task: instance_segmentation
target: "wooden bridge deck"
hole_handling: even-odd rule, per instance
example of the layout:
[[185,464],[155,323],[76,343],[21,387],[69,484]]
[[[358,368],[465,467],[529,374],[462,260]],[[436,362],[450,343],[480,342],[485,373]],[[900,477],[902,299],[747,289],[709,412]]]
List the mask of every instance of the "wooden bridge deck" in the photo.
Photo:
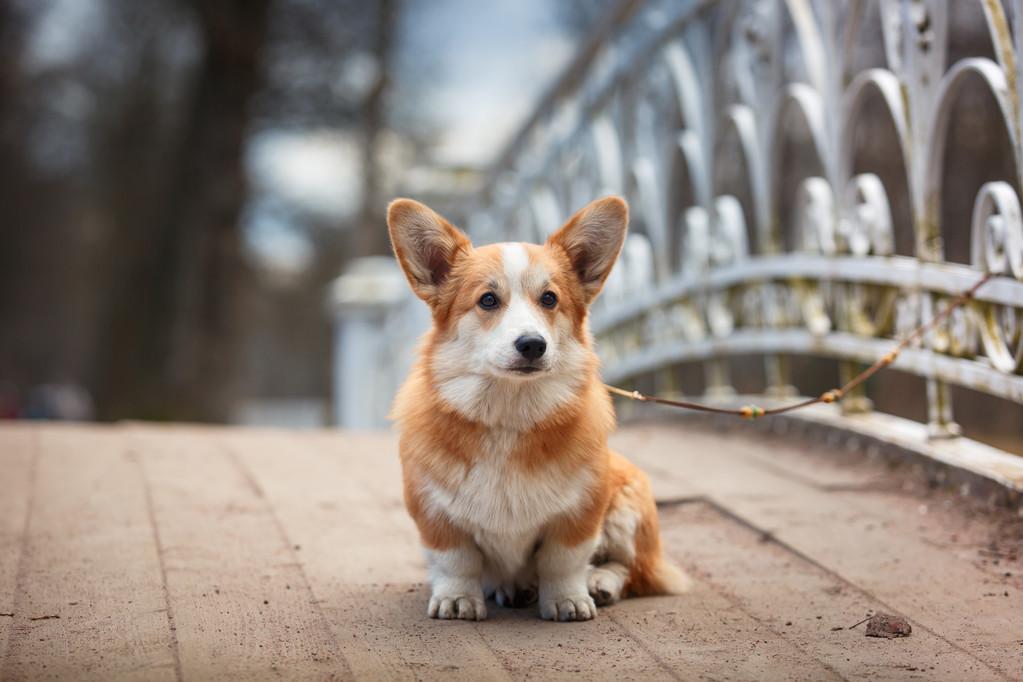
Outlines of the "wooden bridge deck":
[[[1023,679],[1023,611],[1019,519],[980,512],[954,497],[917,490],[909,476],[863,460],[852,463],[744,432],[727,435],[660,425],[629,426],[616,436],[615,446],[645,467],[656,484],[668,552],[697,577],[696,589],[687,596],[632,600],[602,610],[593,622],[566,624],[539,621],[534,611],[492,608],[485,623],[439,622],[425,618],[424,566],[400,498],[395,439],[388,434],[264,431],[188,427],[13,425],[0,428],[0,679],[430,679],[551,678],[620,679]],[[914,625],[910,638],[870,639],[852,625],[876,609],[901,614]]]

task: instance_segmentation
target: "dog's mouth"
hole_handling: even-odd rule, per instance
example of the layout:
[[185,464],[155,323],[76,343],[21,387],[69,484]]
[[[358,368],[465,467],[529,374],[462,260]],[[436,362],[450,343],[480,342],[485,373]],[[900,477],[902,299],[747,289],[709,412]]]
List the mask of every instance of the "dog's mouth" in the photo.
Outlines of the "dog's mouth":
[[545,372],[546,372],[548,368],[542,365],[532,364],[524,364],[520,365],[516,365],[505,368],[505,371],[512,374],[522,376],[530,376]]

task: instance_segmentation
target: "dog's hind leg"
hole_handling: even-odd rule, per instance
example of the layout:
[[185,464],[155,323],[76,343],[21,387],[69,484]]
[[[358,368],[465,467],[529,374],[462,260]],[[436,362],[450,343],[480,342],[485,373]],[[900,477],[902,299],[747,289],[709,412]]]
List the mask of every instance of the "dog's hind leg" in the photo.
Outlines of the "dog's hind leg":
[[616,561],[608,561],[591,568],[588,580],[588,591],[597,606],[605,606],[616,603],[621,597],[629,574],[628,567]]
[[608,510],[603,521],[599,546],[592,560],[595,565],[591,567],[588,579],[588,592],[598,606],[610,605],[620,600],[628,587],[631,568],[636,559],[636,535],[641,519],[641,513],[632,502],[630,495],[629,481],[626,479],[615,492]]
[[598,605],[610,604],[625,596],[634,596],[660,594],[679,594],[687,589],[689,581],[685,574],[664,558],[660,540],[656,507],[646,475],[619,455],[611,453],[612,474],[617,484],[602,526],[600,544],[596,553],[588,582],[590,595]]

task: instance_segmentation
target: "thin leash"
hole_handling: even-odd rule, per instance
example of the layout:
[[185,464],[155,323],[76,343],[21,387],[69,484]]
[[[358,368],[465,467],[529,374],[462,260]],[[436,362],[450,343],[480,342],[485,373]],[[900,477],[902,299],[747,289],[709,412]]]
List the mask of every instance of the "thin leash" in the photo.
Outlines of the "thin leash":
[[633,400],[653,403],[702,412],[736,416],[746,419],[756,419],[761,417],[782,414],[817,404],[830,404],[841,400],[852,390],[869,379],[883,368],[892,364],[903,350],[920,339],[949,317],[952,312],[973,300],[977,291],[994,277],[994,273],[988,273],[972,286],[947,305],[941,312],[926,323],[917,327],[913,332],[898,343],[895,347],[866,369],[839,388],[834,388],[825,392],[819,396],[790,404],[766,409],[756,405],[746,405],[739,408],[723,408],[705,404],[645,395],[636,390],[630,391],[607,384],[603,384],[610,393]]

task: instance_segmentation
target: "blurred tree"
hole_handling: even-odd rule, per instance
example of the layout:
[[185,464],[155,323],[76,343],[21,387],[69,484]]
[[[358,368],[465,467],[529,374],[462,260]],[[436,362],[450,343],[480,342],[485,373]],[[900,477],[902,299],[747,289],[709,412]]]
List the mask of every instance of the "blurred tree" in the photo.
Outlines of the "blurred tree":
[[377,14],[372,49],[372,53],[376,67],[362,110],[362,150],[363,184],[361,207],[356,224],[357,239],[353,255],[362,256],[389,253],[389,244],[386,231],[382,229],[381,221],[385,200],[381,192],[382,171],[379,156],[381,134],[386,124],[386,101],[389,89],[396,19],[396,0],[378,0],[376,10]]
[[[17,144],[19,123],[18,93],[21,88],[21,65],[22,37],[24,33],[24,19],[10,0],[0,0],[0,246],[0,321],[3,325],[3,332],[0,336],[0,357],[11,357],[14,353],[14,330],[18,298],[17,291],[21,278],[18,256],[24,253],[25,231],[14,227],[18,224],[14,219],[19,210],[24,192],[22,179],[26,177],[23,146]],[[4,362],[0,367],[0,374],[6,374],[12,379],[13,367]]]
[[[60,0],[0,0],[0,379],[23,390],[52,381],[82,384],[95,394],[101,418],[226,420],[240,395],[329,395],[330,320],[323,307],[324,291],[349,257],[388,251],[382,213],[405,163],[427,147],[435,127],[423,119],[418,100],[433,64],[427,54],[403,66],[403,91],[394,97],[394,52],[401,26],[400,0],[365,3],[358,0],[109,0],[71,4]],[[253,139],[283,133],[300,139],[331,138],[350,141],[359,159],[356,197],[343,215],[314,214],[301,206],[284,206],[277,222],[309,242],[311,259],[301,270],[283,276],[247,251],[243,237],[255,208],[269,199],[247,187],[248,153]]]
[[[382,212],[398,181],[394,169],[384,164],[385,148],[398,140],[408,156],[420,152],[433,129],[420,118],[395,116],[398,106],[411,110],[419,89],[394,92],[394,57],[403,5],[399,0],[383,0],[374,3],[306,0],[278,0],[273,10],[267,85],[257,99],[256,117],[258,129],[303,132],[332,131],[354,141],[359,151],[360,187],[357,210],[341,217],[308,214],[299,207],[289,207],[289,223],[310,245],[311,261],[302,272],[283,277],[263,272],[256,282],[253,332],[247,357],[247,394],[267,396],[329,396],[332,323],[324,301],[327,287],[351,257],[390,251]],[[264,362],[267,356],[278,358],[278,363]]]
[[[38,13],[32,3],[0,0],[0,379],[10,380],[24,389],[31,380],[47,372],[51,380],[59,380],[73,370],[77,340],[69,335],[58,333],[52,321],[74,317],[78,291],[69,285],[78,272],[80,263],[73,248],[78,235],[70,228],[69,209],[74,195],[65,176],[58,171],[45,175],[38,173],[38,166],[49,164],[59,168],[74,151],[60,146],[43,147],[36,144],[42,131],[55,126],[63,112],[74,108],[73,93],[56,89],[53,84],[32,72],[26,59],[27,29]],[[53,97],[40,106],[44,90]]]
[[[182,130],[161,187],[148,211],[154,229],[150,239],[136,241],[125,281],[117,281],[101,350],[99,392],[100,415],[105,418],[136,417],[222,421],[228,419],[236,392],[239,345],[239,294],[243,268],[240,246],[240,215],[247,196],[243,153],[249,121],[249,103],[260,86],[269,0],[223,0],[215,3],[195,2],[202,52]],[[139,67],[143,78],[151,63],[144,58]],[[150,117],[142,97],[142,119]]]

